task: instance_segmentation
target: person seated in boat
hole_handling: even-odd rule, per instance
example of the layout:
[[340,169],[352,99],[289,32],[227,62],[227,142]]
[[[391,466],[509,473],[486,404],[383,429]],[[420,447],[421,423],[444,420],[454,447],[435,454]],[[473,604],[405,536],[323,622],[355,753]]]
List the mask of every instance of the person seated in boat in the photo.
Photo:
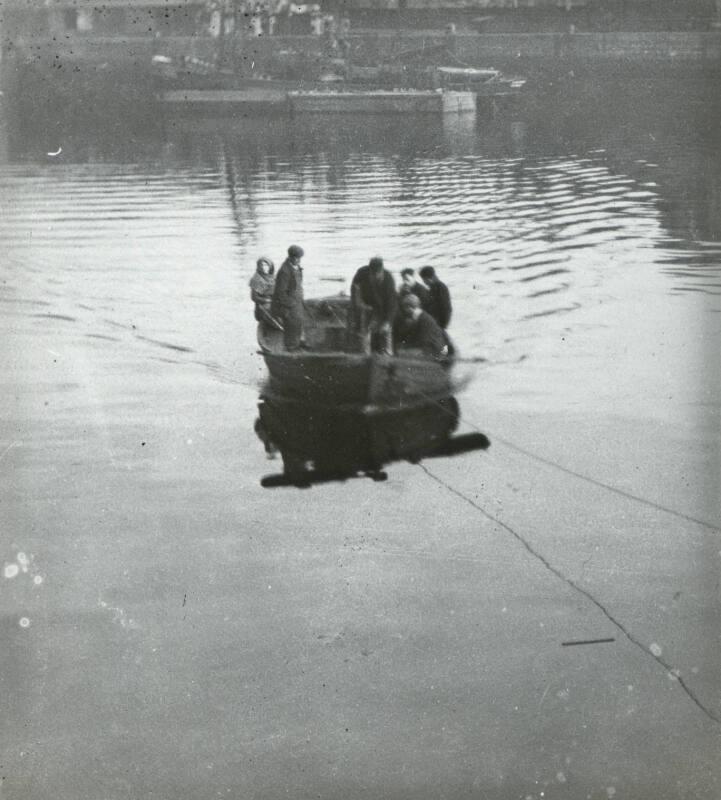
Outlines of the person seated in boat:
[[287,351],[293,351],[300,348],[303,335],[303,317],[304,305],[303,282],[303,271],[301,267],[301,260],[304,255],[303,249],[296,245],[291,245],[288,249],[288,256],[279,269],[276,278],[271,304],[271,316],[282,325],[284,336],[284,345]]
[[406,268],[401,271],[401,285],[398,293],[400,302],[408,294],[415,294],[421,302],[421,307],[426,311],[430,298],[430,294],[427,287],[415,279],[415,271],[411,268]]
[[277,327],[277,323],[273,318],[271,312],[271,303],[274,290],[275,278],[275,268],[272,260],[264,256],[259,258],[256,264],[256,271],[249,283],[251,294],[251,299],[255,304],[255,320]]
[[436,321],[440,327],[444,330],[448,327],[451,318],[452,308],[450,294],[448,288],[437,276],[435,270],[432,266],[424,266],[419,270],[419,274],[428,289],[429,294],[428,305],[423,307]]
[[447,360],[449,356],[449,345],[444,332],[430,314],[422,309],[420,299],[414,294],[408,293],[401,302],[401,314],[405,324],[400,330],[402,338],[397,342],[399,354],[404,350],[413,350],[420,351],[426,356],[441,361]]
[[351,349],[368,353],[375,352],[392,355],[393,351],[392,327],[398,305],[395,283],[391,274],[384,267],[383,259],[377,256],[370,259],[368,264],[357,270],[351,285],[351,306],[349,312],[349,336]]

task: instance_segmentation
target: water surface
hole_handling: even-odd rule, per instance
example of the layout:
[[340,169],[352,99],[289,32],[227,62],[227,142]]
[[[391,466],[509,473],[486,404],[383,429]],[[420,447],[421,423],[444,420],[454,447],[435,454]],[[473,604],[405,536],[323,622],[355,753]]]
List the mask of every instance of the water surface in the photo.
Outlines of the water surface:
[[126,342],[128,358],[202,361],[221,378],[252,384],[259,373],[246,285],[259,254],[281,261],[290,242],[304,245],[308,296],[346,290],[354,269],[380,253],[392,271],[432,264],[451,288],[454,302],[453,335],[464,357],[494,366],[516,364],[505,401],[543,407],[624,403],[642,415],[657,414],[670,394],[674,403],[716,402],[719,377],[713,354],[721,304],[721,161],[716,109],[703,79],[554,86],[497,119],[287,118],[283,116],[200,119],[192,117],[105,119],[6,120],[0,181],[3,209],[0,231],[4,254],[2,302],[23,326],[54,326],[60,334]]
[[[718,112],[702,79],[564,83],[493,121],[260,118],[213,120],[123,116],[109,105],[82,116],[36,113],[32,120],[5,115],[0,126],[0,329],[4,548],[1,671],[7,680],[3,785],[9,796],[47,798],[349,797],[438,798],[717,796],[718,642],[719,328],[721,321],[721,181]],[[292,242],[305,246],[308,295],[346,291],[353,270],[379,252],[393,271],[432,263],[452,290],[452,334],[476,378],[459,397],[463,424],[476,424],[492,441],[487,452],[394,467],[383,485],[360,480],[302,491],[262,489],[261,471],[277,472],[251,430],[263,372],[247,284],[260,253],[279,261]],[[563,648],[573,640],[606,643]]]

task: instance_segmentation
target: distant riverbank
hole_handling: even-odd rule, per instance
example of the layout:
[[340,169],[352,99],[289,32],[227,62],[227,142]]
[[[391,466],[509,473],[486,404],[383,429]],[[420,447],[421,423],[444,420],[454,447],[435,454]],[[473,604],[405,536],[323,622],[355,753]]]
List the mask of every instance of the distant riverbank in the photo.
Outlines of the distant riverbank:
[[[629,78],[688,77],[715,80],[721,69],[721,32],[456,34],[385,29],[356,32],[349,39],[349,63],[356,65],[371,65],[391,62],[464,65],[495,68],[527,79],[526,96],[571,79],[592,78],[595,83]],[[211,73],[219,43],[210,37],[119,37],[69,36],[62,42],[40,37],[27,37],[19,47],[6,40],[0,64],[0,85],[7,101],[25,118],[35,116],[39,108],[86,114],[103,106],[103,116],[143,115],[148,121],[156,116],[155,96],[160,88],[151,72],[152,56],[165,55],[178,65],[190,58],[194,64],[207,64]],[[288,79],[310,79],[333,67],[322,38],[307,36],[277,36],[256,39],[238,38],[225,42],[225,61],[228,71],[244,78],[279,74]]]
[[[383,61],[405,57],[433,59],[434,53],[451,51],[458,60],[473,65],[490,63],[499,68],[517,65],[536,70],[556,70],[560,65],[577,68],[622,65],[625,69],[634,70],[649,66],[655,69],[663,66],[721,68],[721,31],[701,32],[492,33],[463,33],[448,35],[443,32],[379,29],[353,33],[349,38],[350,59],[364,62]],[[149,67],[151,58],[160,53],[212,61],[218,47],[217,39],[202,36],[154,37],[71,35],[62,40],[29,35],[20,40],[5,39],[2,56],[6,67],[32,63],[52,66],[56,76],[83,63],[103,64],[104,68],[126,66]],[[276,36],[228,39],[225,44],[226,56],[240,69],[255,75],[280,53],[293,53],[312,60],[324,56],[325,40],[312,36]]]

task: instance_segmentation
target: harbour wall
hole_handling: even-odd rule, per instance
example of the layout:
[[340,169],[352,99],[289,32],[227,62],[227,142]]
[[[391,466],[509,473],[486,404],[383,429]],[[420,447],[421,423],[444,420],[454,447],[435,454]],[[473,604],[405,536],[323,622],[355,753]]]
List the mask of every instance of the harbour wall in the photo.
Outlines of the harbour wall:
[[[629,67],[645,65],[692,65],[704,67],[721,67],[721,32],[647,32],[454,34],[386,30],[357,33],[349,37],[351,56],[367,61],[387,61],[403,54],[420,54],[425,51],[429,59],[444,48],[451,50],[458,61],[474,65],[490,63],[502,69],[519,63],[540,67],[552,67],[560,64],[622,64]],[[132,63],[138,66],[148,63],[154,54],[187,55],[211,61],[218,45],[217,41],[209,37],[104,37],[76,34],[63,37],[36,37],[29,35],[3,39],[3,55],[6,62],[14,56],[21,61],[52,61],[54,68],[60,69],[63,63],[100,62],[111,66]],[[253,38],[230,38],[225,44],[226,51],[249,71],[256,71],[283,50],[307,59],[315,59],[323,55],[324,42],[317,36],[274,36]]]
[[[399,57],[409,63],[446,64],[491,67],[528,78],[528,87],[548,85],[565,76],[590,77],[598,81],[662,75],[697,76],[716,82],[721,76],[721,32],[516,34],[455,34],[385,31],[354,33],[349,40],[351,62],[356,65],[386,63]],[[139,104],[152,102],[158,87],[151,75],[151,61],[154,55],[166,55],[178,60],[190,57],[212,74],[218,51],[218,41],[208,37],[104,37],[75,35],[57,39],[28,36],[12,43],[6,38],[0,66],[0,85],[7,98],[30,110],[50,104],[77,105],[79,110],[87,110],[96,99],[101,106],[110,98],[120,114],[138,109]],[[224,45],[224,63],[240,76],[280,75],[289,79],[312,75],[328,67],[328,54],[320,37],[300,36],[228,38]]]

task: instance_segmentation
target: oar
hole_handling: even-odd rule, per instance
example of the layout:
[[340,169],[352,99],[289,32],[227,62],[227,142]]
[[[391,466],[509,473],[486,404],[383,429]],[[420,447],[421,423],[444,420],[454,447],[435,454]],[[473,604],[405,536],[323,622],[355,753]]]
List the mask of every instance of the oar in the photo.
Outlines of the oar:
[[280,321],[275,318],[266,309],[261,306],[258,306],[267,319],[279,330],[284,331],[284,328]]

